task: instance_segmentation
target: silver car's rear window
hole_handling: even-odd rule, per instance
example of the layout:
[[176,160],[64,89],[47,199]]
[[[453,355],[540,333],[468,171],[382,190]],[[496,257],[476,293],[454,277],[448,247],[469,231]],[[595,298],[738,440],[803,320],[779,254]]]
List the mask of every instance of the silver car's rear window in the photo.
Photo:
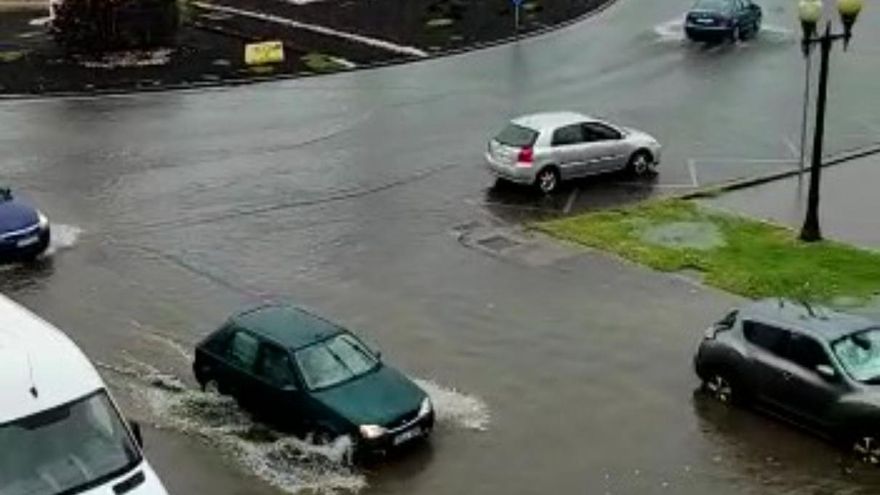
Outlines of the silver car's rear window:
[[538,132],[534,130],[513,124],[508,124],[495,138],[495,140],[506,145],[516,147],[530,147],[534,144],[538,136]]

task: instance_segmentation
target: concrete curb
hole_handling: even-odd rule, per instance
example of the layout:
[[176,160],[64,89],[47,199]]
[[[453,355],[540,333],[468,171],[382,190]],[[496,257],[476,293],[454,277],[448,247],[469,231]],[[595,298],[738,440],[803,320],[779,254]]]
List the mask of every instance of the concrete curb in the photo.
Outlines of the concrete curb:
[[218,81],[201,81],[119,89],[49,92],[30,94],[0,94],[0,102],[7,101],[37,100],[59,98],[82,98],[106,96],[120,96],[173,91],[221,89],[261,83],[329,76],[357,71],[369,70],[392,66],[417,63],[474,52],[526,39],[530,39],[560,30],[589,19],[605,11],[620,0],[604,0],[602,4],[576,17],[532,31],[507,37],[448,50],[429,53],[427,57],[401,57],[369,64],[358,65],[357,67],[326,74],[282,74],[241,78],[226,79]]
[[[756,186],[800,175],[800,169],[791,169],[732,181],[718,185],[710,186],[696,191],[692,191],[680,194],[676,197],[685,200],[710,198],[720,194]],[[835,155],[825,160],[822,164],[822,168],[826,168],[880,153],[880,144],[873,144],[868,147],[853,151],[845,152]],[[809,174],[809,169],[805,169],[805,173]]]

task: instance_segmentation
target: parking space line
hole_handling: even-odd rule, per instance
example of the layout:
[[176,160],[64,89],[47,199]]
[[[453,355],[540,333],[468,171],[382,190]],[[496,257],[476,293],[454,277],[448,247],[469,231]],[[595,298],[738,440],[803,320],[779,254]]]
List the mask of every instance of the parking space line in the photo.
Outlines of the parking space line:
[[691,180],[692,187],[699,187],[699,182],[697,177],[696,164],[696,160],[692,159],[688,159],[687,165]]
[[800,157],[800,149],[796,146],[792,140],[785,136],[782,140],[791,153],[794,158],[797,159]]
[[570,212],[578,196],[579,192],[579,188],[575,187],[572,191],[568,198],[566,203],[563,209],[563,214],[567,216]]

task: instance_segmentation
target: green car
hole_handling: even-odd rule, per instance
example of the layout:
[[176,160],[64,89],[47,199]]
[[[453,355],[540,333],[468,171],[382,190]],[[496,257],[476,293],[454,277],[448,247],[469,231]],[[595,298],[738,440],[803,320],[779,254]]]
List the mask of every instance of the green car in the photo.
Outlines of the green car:
[[357,452],[385,451],[429,436],[434,424],[434,411],[428,395],[401,372],[383,363],[378,354],[372,351],[352,333],[299,307],[275,304],[262,306],[236,314],[197,346],[193,368],[196,380],[205,389],[213,389],[236,398],[242,406],[286,429],[312,437],[316,442],[324,442],[346,434],[353,440]]

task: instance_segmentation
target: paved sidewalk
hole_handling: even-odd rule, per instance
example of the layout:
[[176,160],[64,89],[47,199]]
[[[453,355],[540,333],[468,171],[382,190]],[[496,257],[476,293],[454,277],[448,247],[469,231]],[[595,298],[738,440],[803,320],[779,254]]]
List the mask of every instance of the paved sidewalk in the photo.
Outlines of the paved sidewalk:
[[[835,239],[874,249],[880,249],[880,194],[877,189],[880,184],[880,154],[878,154],[823,169],[820,202],[820,223],[824,236],[829,239]],[[802,178],[796,177],[729,193],[705,202],[710,205],[788,225],[799,230],[803,221],[809,181],[809,173],[805,173]]]

